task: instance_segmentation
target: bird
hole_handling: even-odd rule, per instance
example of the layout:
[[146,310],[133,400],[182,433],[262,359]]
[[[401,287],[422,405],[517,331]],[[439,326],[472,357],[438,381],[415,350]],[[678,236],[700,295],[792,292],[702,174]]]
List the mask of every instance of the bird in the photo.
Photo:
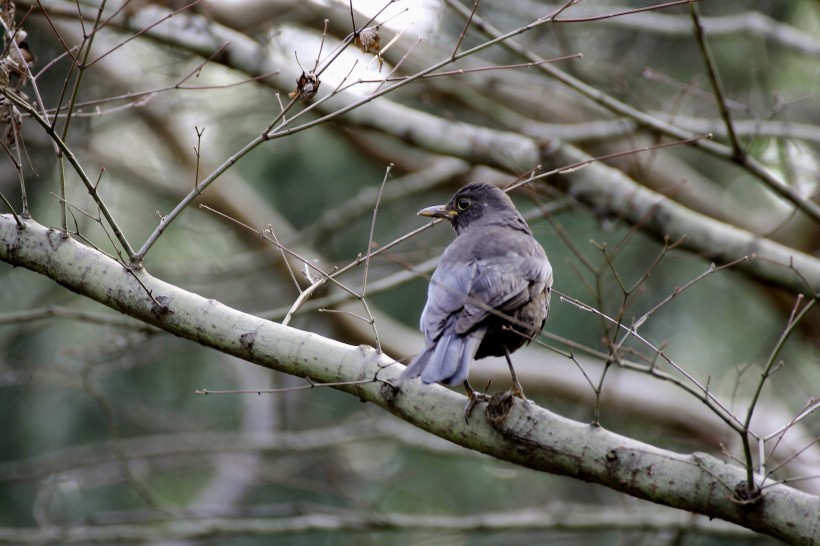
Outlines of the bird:
[[524,393],[513,367],[510,354],[540,334],[548,317],[553,272],[545,251],[535,238],[529,226],[506,193],[494,185],[477,182],[464,186],[454,194],[447,204],[428,207],[418,211],[419,216],[447,219],[456,231],[456,237],[445,250],[430,281],[427,298],[420,320],[420,328],[424,335],[426,347],[413,358],[399,378],[399,383],[419,377],[424,384],[441,383],[452,385],[463,383],[469,399],[465,412],[466,419],[476,401],[487,397],[473,390],[467,378],[471,361],[491,356],[506,356],[513,383],[512,394],[524,400]]

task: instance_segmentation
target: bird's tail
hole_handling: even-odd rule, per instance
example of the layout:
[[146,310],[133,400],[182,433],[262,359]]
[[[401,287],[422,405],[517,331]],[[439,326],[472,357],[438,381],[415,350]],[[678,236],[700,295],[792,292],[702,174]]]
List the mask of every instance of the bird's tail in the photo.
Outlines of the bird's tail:
[[467,335],[442,335],[432,348],[426,348],[413,359],[399,378],[399,382],[421,376],[422,382],[426,384],[441,382],[449,385],[461,383],[466,379],[469,373],[469,366],[481,342],[483,332],[473,332]]

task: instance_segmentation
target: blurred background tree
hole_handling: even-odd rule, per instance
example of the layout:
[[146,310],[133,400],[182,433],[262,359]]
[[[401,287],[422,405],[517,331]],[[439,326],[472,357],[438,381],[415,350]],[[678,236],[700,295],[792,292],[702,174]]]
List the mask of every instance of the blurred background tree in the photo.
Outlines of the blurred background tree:
[[[669,2],[587,0],[583,3],[418,1],[366,2],[255,0],[84,3],[24,0],[4,6],[2,211],[31,217],[171,284],[246,312],[350,344],[378,345],[388,356],[405,361],[423,345],[417,327],[429,274],[453,232],[442,225],[384,247],[425,225],[414,211],[441,202],[469,180],[522,185],[511,194],[551,258],[556,291],[545,336],[514,356],[526,392],[538,405],[674,452],[708,452],[815,495],[820,491],[817,407],[820,315],[814,308],[820,286],[818,186],[820,7],[814,0]],[[0,264],[0,540],[8,543],[174,541],[263,543],[275,536],[294,544],[495,544],[506,542],[605,544],[744,544],[774,540],[571,478],[546,474],[478,454],[428,435],[378,408],[331,389],[302,389],[305,379],[275,372],[173,336],[99,305],[23,268]],[[504,391],[509,380],[503,359],[476,364],[472,383]],[[295,302],[321,274],[358,264]],[[283,390],[274,394],[195,395],[196,390]]]

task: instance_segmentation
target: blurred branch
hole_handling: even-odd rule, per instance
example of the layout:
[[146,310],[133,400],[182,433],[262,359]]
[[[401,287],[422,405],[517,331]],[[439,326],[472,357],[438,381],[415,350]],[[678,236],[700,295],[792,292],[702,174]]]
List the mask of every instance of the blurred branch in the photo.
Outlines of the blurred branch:
[[[434,157],[430,165],[403,176],[394,178],[384,189],[381,199],[382,205],[406,199],[410,195],[431,190],[446,181],[467,174],[472,167],[466,162],[457,158],[441,157]],[[378,192],[377,188],[367,187],[346,201],[326,211],[315,221],[300,231],[298,235],[299,242],[313,243],[333,235],[351,222],[360,218],[372,211]]]
[[[702,21],[703,27],[710,36],[716,38],[725,38],[742,37],[746,39],[762,38],[785,49],[811,57],[820,56],[820,42],[814,34],[799,29],[794,26],[779,22],[760,12],[751,11],[721,16],[704,17]],[[677,36],[683,38],[691,37],[691,19],[685,16],[661,13],[642,13],[626,18],[620,18],[612,21],[612,25],[633,30],[667,36]],[[608,6],[611,11],[621,11],[627,9]]]
[[0,313],[0,326],[11,325],[17,326],[24,323],[56,318],[67,319],[108,326],[131,329],[151,333],[156,333],[162,331],[133,319],[114,314],[79,310],[61,306],[49,306],[41,308],[22,311]]
[[697,3],[690,3],[690,9],[698,45],[705,64],[707,73],[713,89],[720,114],[723,121],[728,138],[736,160],[742,160],[746,155],[736,134],[727,102],[726,92],[715,61],[713,53],[707,40],[701,20],[700,10]]
[[[205,0],[204,4],[206,11],[221,23],[242,30],[249,22],[254,23],[286,20],[292,23],[307,20],[316,20],[320,17],[330,17],[332,26],[335,20],[342,20],[341,15],[348,6],[341,4],[328,6],[317,1],[291,0],[235,0],[228,4],[218,0]],[[820,55],[820,40],[811,32],[802,30],[793,25],[779,22],[757,10],[720,16],[703,17],[704,28],[711,36],[719,38],[762,38],[787,50],[813,57]],[[607,20],[608,26],[670,37],[691,38],[691,21],[688,16],[659,12],[645,12]],[[534,13],[554,11],[566,3],[533,1],[525,2],[520,1],[509,6],[530,16]],[[599,5],[580,2],[572,6],[572,14],[580,17],[594,15],[602,10]],[[606,10],[611,13],[621,13],[630,10],[629,6],[606,4]]]
[[[644,228],[661,238],[667,235],[675,239],[687,234],[686,248],[726,264],[744,255],[756,255],[756,258],[741,266],[744,271],[797,292],[816,291],[820,284],[820,261],[790,248],[695,213],[645,189],[618,171],[596,163],[565,179],[584,179],[583,189],[561,183],[562,177],[555,178],[558,187],[591,206],[597,211],[632,220],[645,214],[647,205],[658,207],[665,222],[651,221]],[[516,133],[498,131],[464,123],[455,124],[448,120],[397,104],[384,98],[370,102],[348,92],[339,92],[331,99],[314,106],[326,116],[346,109],[345,123],[398,137],[420,147],[478,164],[484,164],[514,172],[548,162],[561,167],[592,159],[574,147],[554,141],[551,147],[541,150],[539,142]],[[220,61],[250,75],[271,74],[277,62],[282,62],[280,71],[266,79],[283,89],[290,87],[298,74],[292,63],[271,51],[264,55],[259,44],[242,34],[211,24],[206,37],[195,27],[180,27],[171,32],[164,28],[152,29],[146,35],[208,57],[217,49],[225,48]],[[675,137],[691,138],[689,133],[607,97],[549,65],[532,67],[570,82],[580,92],[594,94],[602,104],[660,132]],[[507,41],[500,43],[532,61],[537,61],[530,52]],[[720,157],[731,157],[732,151],[723,146],[699,139],[693,146],[721,146]],[[801,197],[796,197],[796,204],[816,211],[820,221],[820,208]],[[502,35],[489,26],[484,29],[497,39]],[[788,264],[793,261],[795,269],[806,281],[789,271]],[[288,126],[285,131],[298,130],[316,121],[297,126]],[[593,176],[603,177],[608,183],[594,183]],[[624,197],[634,195],[640,207]],[[476,13],[473,24],[483,21]],[[752,169],[761,170],[750,159]]]
[[[639,223],[658,238],[669,236],[673,241],[686,237],[680,246],[722,264],[730,263],[744,256],[752,258],[736,267],[760,279],[768,280],[798,293],[814,294],[820,290],[820,260],[782,244],[697,213],[638,184],[618,170],[599,163],[592,163],[583,169],[548,179],[551,184],[592,208],[626,220],[631,223]],[[588,160],[589,156],[575,147],[566,144],[545,153],[544,162],[560,165],[571,165]]]
[[[643,217],[648,207],[658,207],[660,214],[655,218],[665,218],[666,222],[650,221],[643,226],[660,238],[668,235],[675,240],[687,235],[685,248],[726,264],[744,255],[756,255],[756,259],[738,266],[749,273],[797,292],[808,290],[804,281],[788,269],[792,259],[795,270],[805,277],[815,292],[820,286],[820,261],[795,250],[698,214],[642,187],[618,171],[597,163],[566,177],[567,181],[584,179],[583,190],[574,185],[565,185],[559,176],[557,186],[582,201],[598,211],[633,220]],[[592,159],[578,149],[558,142],[539,152],[539,143],[518,134],[493,130],[464,123],[454,124],[448,120],[397,104],[384,98],[363,104],[358,96],[341,93],[320,106],[323,112],[331,113],[336,109],[359,105],[344,116],[347,124],[376,130],[408,141],[420,147],[475,163],[497,167],[509,171],[548,162],[554,165],[565,166]],[[270,56],[264,57],[266,63],[256,67],[259,57],[232,54],[228,58],[235,62],[235,67],[251,74],[271,72]],[[244,35],[233,35],[228,50],[235,46],[246,52],[254,47]],[[284,66],[274,78],[283,80],[281,85],[291,85],[295,72],[291,67]],[[185,45],[184,34],[174,35],[174,43]],[[674,135],[680,133],[687,138],[692,137],[675,128]],[[536,69],[545,69],[551,65],[541,65]],[[694,146],[708,141],[698,140]]]
[[[359,122],[359,126],[370,127],[439,152],[452,152],[472,161],[489,163],[506,168],[520,161],[533,161],[539,158],[531,152],[538,148],[539,142],[512,134],[461,124],[454,127],[451,122],[408,108],[404,108],[382,98],[376,103],[363,105],[349,113],[345,119],[347,123]],[[638,211],[633,209],[635,203],[623,196],[633,196],[640,186],[621,174],[600,164],[592,164],[570,175],[562,175],[557,179],[574,179],[587,173],[600,178],[599,185],[595,190],[597,201],[580,199],[597,212],[619,216],[650,230],[660,237],[670,232],[669,215],[651,213],[647,211],[666,212],[666,206],[673,206],[661,194],[639,193],[638,208],[648,205],[646,209]],[[242,58],[241,52],[252,50],[255,45],[241,35],[235,35],[232,42],[244,46],[235,51],[228,49],[223,42],[216,40],[214,45],[221,44],[211,55],[224,51],[232,63],[242,69],[257,70],[271,69],[278,62],[286,63],[287,59],[274,56]],[[708,218],[689,213],[693,223],[705,222],[709,225],[700,226],[710,233],[692,246],[692,250],[706,254],[712,253],[716,241],[719,246],[727,236],[738,233],[725,224],[709,223]],[[418,273],[398,273],[388,278],[370,283],[370,293],[394,287],[399,283],[416,277]],[[560,142],[553,142],[554,148],[547,148],[543,158],[553,161],[553,152],[572,151],[570,147],[563,151]],[[323,307],[339,300],[330,295],[329,300],[321,299],[311,302],[309,308]],[[682,221],[675,229],[680,236],[690,233],[692,225]],[[627,184],[613,188],[609,187],[611,175],[616,173]],[[284,74],[282,78],[269,80],[281,85],[292,84],[293,74]],[[340,94],[335,98],[349,100],[333,105],[351,106],[358,98]],[[576,187],[568,182],[566,190],[572,197],[579,189],[583,192],[583,185]],[[234,194],[238,188],[239,180],[230,180],[228,194]],[[562,165],[569,165],[592,161],[591,157],[577,158]],[[258,198],[244,199],[237,210],[248,209],[248,201],[258,202]],[[333,107],[321,103],[318,109],[332,115]],[[672,211],[682,214],[688,213],[688,209],[679,206]],[[752,233],[744,232],[751,244],[757,242]],[[174,39],[185,39],[188,29],[184,29]],[[798,290],[805,289],[797,275]],[[487,156],[485,150],[492,150],[495,156]],[[509,153],[502,148],[509,142]],[[302,240],[298,235],[293,235],[295,241]],[[648,216],[653,218],[650,222],[643,221]],[[263,72],[274,78],[277,74]],[[433,267],[430,261],[424,267]],[[277,223],[277,231],[283,224]],[[403,193],[397,190],[396,197]],[[755,271],[750,263],[749,270]],[[174,135],[180,132],[168,131]],[[658,203],[650,203],[657,198]]]
[[[812,57],[820,56],[820,42],[816,34],[800,29],[795,25],[779,22],[759,11],[750,11],[718,16],[703,17],[703,26],[710,36],[723,39],[742,38],[746,40],[755,39],[763,39],[788,51]],[[658,11],[650,11],[607,20],[607,26],[671,38],[676,37],[684,39],[691,37],[692,26],[690,17],[683,15]],[[547,3],[531,1],[515,3],[520,12],[530,14],[536,11],[547,11],[556,9],[561,4],[553,2]],[[602,9],[599,5],[580,2],[572,8],[572,15],[576,19],[599,16]],[[607,13],[626,13],[630,8],[625,5],[606,4]],[[249,3],[259,1],[250,0]]]
[[56,539],[62,544],[107,542],[126,543],[159,540],[203,540],[226,539],[238,535],[258,535],[265,536],[322,531],[351,531],[373,533],[401,530],[422,536],[429,533],[490,533],[502,531],[574,531],[578,532],[641,531],[752,541],[763,538],[741,527],[729,523],[710,521],[705,517],[655,508],[648,510],[635,507],[605,508],[576,504],[553,507],[537,507],[498,512],[451,516],[416,515],[403,513],[342,510],[328,506],[291,507],[292,514],[282,515],[281,509],[267,515],[264,508],[244,510],[255,515],[231,514],[226,516],[207,510],[180,513],[171,521],[141,518],[134,523],[113,523],[95,526],[75,526],[63,532],[57,529],[49,532],[38,529],[16,528],[0,528],[0,543],[27,544],[53,544]]
[[[640,125],[666,136],[679,140],[687,140],[694,136],[686,131],[629,105],[550,64],[543,64],[533,68],[553,78],[614,113],[633,119]],[[717,157],[734,162],[759,180],[770,189],[792,203],[815,222],[820,224],[820,206],[798,194],[795,190],[769,172],[755,160],[746,156],[738,157],[732,148],[707,140],[698,140],[691,145]],[[503,47],[529,61],[537,61],[539,56],[511,38],[500,43]],[[477,15],[473,18],[475,26],[491,39],[497,39],[505,34]],[[453,0],[444,0],[453,10],[464,16],[468,13],[467,8]]]
[[[131,461],[161,459],[201,459],[202,455],[239,454],[286,454],[291,455],[340,447],[347,444],[391,440],[441,455],[470,456],[476,453],[430,436],[390,418],[375,418],[359,415],[360,419],[324,428],[297,431],[289,430],[247,430],[240,432],[185,432],[109,440],[102,444],[89,444],[72,447],[37,457],[16,461],[0,461],[0,482],[16,482],[42,479],[52,474],[73,474],[86,469],[97,473],[105,464],[119,464],[119,458],[108,450],[112,444]],[[249,400],[257,400],[257,396],[250,396]]]
[[[774,120],[750,120],[733,120],[734,129],[737,135],[749,138],[782,138],[807,141],[815,145],[820,145],[820,127],[812,124]],[[722,137],[727,137],[725,124],[714,119],[700,118],[678,114],[674,114],[675,124],[695,133],[702,133],[711,132]],[[660,112],[656,112],[652,114],[661,117],[667,115]]]

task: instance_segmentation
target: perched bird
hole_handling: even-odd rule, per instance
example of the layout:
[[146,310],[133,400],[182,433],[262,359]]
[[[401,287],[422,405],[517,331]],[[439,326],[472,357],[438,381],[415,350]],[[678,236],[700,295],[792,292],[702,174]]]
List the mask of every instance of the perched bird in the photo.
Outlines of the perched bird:
[[420,377],[424,384],[438,382],[453,384],[463,382],[471,401],[464,412],[468,416],[477,398],[484,398],[474,391],[467,380],[471,360],[492,356],[505,356],[511,372],[514,394],[524,399],[523,390],[515,375],[510,354],[541,333],[549,312],[549,298],[553,280],[552,269],[543,248],[534,238],[528,225],[506,193],[489,184],[472,183],[459,190],[446,205],[432,206],[419,211],[417,215],[447,219],[455,229],[457,236],[444,252],[429,285],[427,301],[420,319],[420,326],[425,338],[425,347],[410,363],[398,381]]

